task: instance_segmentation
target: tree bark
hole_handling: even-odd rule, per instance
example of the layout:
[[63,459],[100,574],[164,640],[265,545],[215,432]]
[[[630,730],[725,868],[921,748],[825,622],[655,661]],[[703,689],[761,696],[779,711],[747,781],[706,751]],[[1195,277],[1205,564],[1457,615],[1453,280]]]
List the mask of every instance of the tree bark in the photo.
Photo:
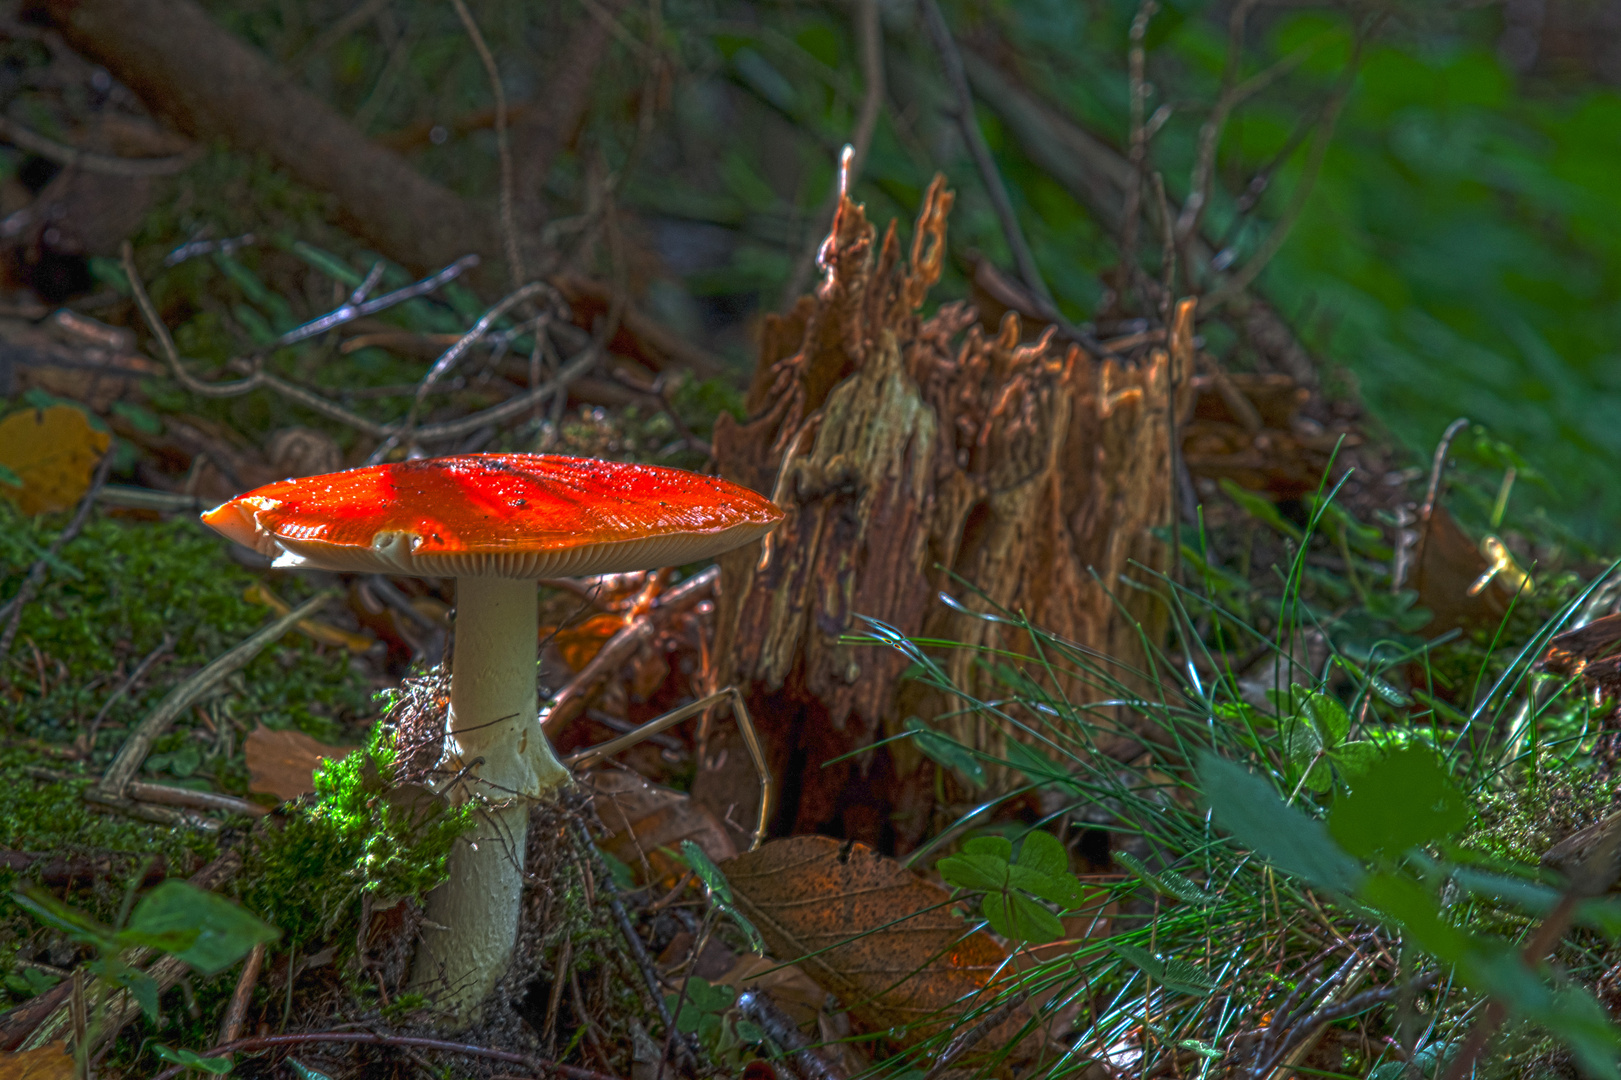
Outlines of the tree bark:
[[416,172],[403,158],[374,144],[332,108],[301,87],[264,56],[222,29],[193,0],[26,0],[24,13],[54,25],[75,50],[99,63],[181,131],[203,142],[222,141],[246,153],[264,152],[299,181],[334,195],[345,228],[416,273],[426,273],[473,251],[487,260],[482,274],[490,281],[503,280],[490,272],[503,262],[493,218]]
[[[1127,683],[1144,660],[1139,624],[1153,642],[1163,629],[1159,601],[1118,584],[1132,561],[1155,567],[1164,556],[1147,531],[1167,521],[1170,488],[1168,355],[1159,349],[1143,364],[1104,363],[1049,334],[1021,346],[1018,317],[1009,313],[994,339],[979,330],[972,307],[951,303],[925,321],[918,310],[941,272],[950,195],[938,178],[929,190],[907,262],[892,224],[880,248],[860,206],[845,201],[836,216],[827,280],[783,318],[768,318],[745,423],[717,423],[713,446],[723,476],[772,495],[787,517],[761,550],[723,557],[714,674],[717,686],[733,681],[743,689],[783,789],[778,831],[838,833],[888,851],[909,849],[930,827],[935,771],[906,739],[866,750],[916,714],[967,745],[997,753],[1004,734],[902,677],[910,661],[898,651],[843,640],[869,631],[864,615],[909,635],[1029,651],[1028,639],[1003,625],[966,616],[936,600],[945,589],[973,610],[1023,612],[1037,625],[1105,655]],[[701,763],[693,794],[725,820],[751,821],[750,774],[742,749],[721,744]],[[983,697],[995,696],[969,648],[940,658],[955,684]],[[1070,678],[1053,687],[1084,701],[1097,695]]]

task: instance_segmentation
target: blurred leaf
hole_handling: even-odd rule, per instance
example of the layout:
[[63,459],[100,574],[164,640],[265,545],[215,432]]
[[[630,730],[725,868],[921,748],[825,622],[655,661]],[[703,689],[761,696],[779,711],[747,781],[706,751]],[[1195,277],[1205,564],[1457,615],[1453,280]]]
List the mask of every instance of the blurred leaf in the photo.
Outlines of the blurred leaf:
[[1201,753],[1196,769],[1200,788],[1219,825],[1227,830],[1240,844],[1257,852],[1281,869],[1317,887],[1348,893],[1354,891],[1363,874],[1355,862],[1332,840],[1322,823],[1285,804],[1268,782],[1240,766],[1208,753]]
[[1398,858],[1410,848],[1445,839],[1465,827],[1471,818],[1469,807],[1431,751],[1417,746],[1397,750],[1362,771],[1351,790],[1337,798],[1328,820],[1328,831],[1346,851],[1363,858]]
[[1181,960],[1158,957],[1142,948],[1122,943],[1110,945],[1111,950],[1134,965],[1167,989],[1180,993],[1202,996],[1214,991],[1215,986],[1197,967]]
[[224,898],[177,879],[170,879],[158,885],[136,905],[127,928],[119,936],[130,935],[130,943],[146,943],[192,934],[191,941],[178,948],[160,946],[204,975],[213,975],[238,961],[257,944],[273,942],[280,932]]
[[94,470],[111,442],[107,432],[97,429],[82,409],[67,405],[54,405],[41,409],[27,409],[15,412],[0,421],[0,464],[10,475],[0,478],[0,493],[11,499],[25,515],[72,509],[88,489]]
[[1292,539],[1298,543],[1304,539],[1304,535],[1298,527],[1283,517],[1274,503],[1265,497],[1243,488],[1228,477],[1219,479],[1220,489],[1249,515],[1267,525],[1279,533]]
[[27,884],[12,893],[14,901],[41,922],[67,935],[71,939],[109,953],[116,947],[111,929],[69,906],[38,886]]
[[214,1057],[204,1057],[190,1050],[182,1048],[172,1048],[160,1043],[151,1044],[152,1052],[160,1059],[211,1074],[222,1075],[230,1071],[232,1067],[231,1057],[220,1056]]
[[950,737],[932,730],[920,719],[914,716],[906,718],[904,726],[921,752],[935,763],[958,773],[977,789],[983,787],[985,782],[985,770],[979,758],[968,749]]

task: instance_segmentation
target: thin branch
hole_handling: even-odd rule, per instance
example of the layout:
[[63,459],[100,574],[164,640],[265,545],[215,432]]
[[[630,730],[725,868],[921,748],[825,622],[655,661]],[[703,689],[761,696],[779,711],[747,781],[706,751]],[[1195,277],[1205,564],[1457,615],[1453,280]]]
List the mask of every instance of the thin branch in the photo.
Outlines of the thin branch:
[[513,201],[514,181],[513,162],[508,135],[506,98],[495,59],[464,0],[451,0],[482,62],[494,96],[494,122],[500,171],[500,220],[510,279],[515,289],[526,277],[518,246]]
[[959,50],[936,0],[919,0],[925,26],[940,57],[955,100],[955,109],[962,132],[998,219],[1020,277],[1046,308],[1056,315],[1056,304],[1040,272],[1019,224],[1007,190],[977,122],[973,99]]
[[1120,286],[1123,292],[1132,286],[1139,274],[1136,250],[1142,209],[1142,194],[1146,180],[1147,152],[1149,137],[1145,122],[1147,96],[1145,39],[1148,25],[1158,7],[1156,0],[1143,0],[1130,26],[1128,57],[1128,81],[1130,112],[1130,143],[1128,159],[1132,172],[1132,180],[1127,188],[1121,241],[1121,266],[1124,272]]
[[[210,383],[187,372],[171,335],[147,293],[135,267],[132,249],[125,243],[123,264],[134,298],[175,379],[188,390],[203,397],[218,398],[236,397],[264,387],[322,416],[380,440],[397,440],[405,426],[380,424],[324,398],[314,392],[265,372],[260,366],[251,376],[224,383]],[[594,341],[579,352],[550,381],[495,406],[457,420],[424,426],[413,433],[416,442],[426,443],[457,439],[487,424],[498,424],[529,411],[533,403],[565,388],[599,360],[603,343]],[[398,291],[360,305],[347,305],[309,326],[330,322],[323,330],[397,302]],[[453,269],[458,273],[476,263],[476,256],[468,256],[440,273],[408,288],[418,295],[438,286]]]
[[1201,312],[1208,312],[1245,291],[1282,247],[1303,209],[1314,187],[1340,115],[1359,68],[1364,45],[1371,34],[1383,20],[1376,17],[1355,39],[1352,54],[1324,107],[1302,176],[1291,195],[1290,201],[1255,255],[1236,273],[1201,301]]
[[481,259],[475,253],[460,258],[434,274],[370,301],[351,298],[349,302],[329,313],[286,333],[271,346],[272,350],[285,347],[319,335],[336,327],[432,292],[478,266]]
[[129,675],[105,700],[87,728],[87,742],[89,751],[93,751],[96,736],[100,727],[113,706],[145,676],[159,659],[171,649],[176,642],[171,632],[166,631],[159,645],[142,659]]
[[473,327],[460,338],[434,362],[418,386],[412,408],[403,426],[406,431],[413,427],[417,413],[426,397],[436,382],[451,370],[468,351],[487,334],[491,326],[515,307],[542,293],[554,291],[551,286],[543,282],[531,282],[510,294],[485,312]]
[[[313,1044],[350,1044],[434,1050],[470,1057],[521,1065],[573,1080],[619,1080],[609,1074],[510,1051],[438,1039],[385,1032],[362,1032],[350,1031],[283,1034],[246,1038],[220,1044],[204,1052],[202,1056],[215,1056]],[[187,1070],[187,1065],[175,1065],[157,1074],[152,1080],[173,1080]]]
[[783,305],[791,304],[803,291],[814,268],[822,237],[826,232],[841,198],[860,175],[882,108],[885,91],[882,26],[876,0],[855,0],[855,24],[861,48],[864,94],[857,120],[849,145],[850,155],[847,168],[841,162],[842,179],[819,208],[813,220],[817,232],[796,264],[783,291]]
[[126,177],[153,177],[173,175],[182,171],[197,161],[201,155],[197,148],[178,155],[155,158],[126,158],[83,150],[48,138],[0,113],[0,137],[27,151],[66,167],[77,168],[89,173]]
[[1258,0],[1239,0],[1230,15],[1227,53],[1220,92],[1210,116],[1200,130],[1196,159],[1190,180],[1189,191],[1176,224],[1177,235],[1183,243],[1198,229],[1209,201],[1213,181],[1215,160],[1222,130],[1236,103],[1233,92],[1241,65],[1244,27],[1249,12]]
[[48,574],[50,564],[56,561],[59,554],[79,533],[87,522],[91,508],[110,473],[114,454],[109,445],[93,475],[90,485],[69,523],[52,541],[45,554],[34,563],[15,596],[4,608],[0,608],[0,615],[10,616],[5,628],[0,635],[0,662],[7,657],[19,629],[24,609],[43,584]]

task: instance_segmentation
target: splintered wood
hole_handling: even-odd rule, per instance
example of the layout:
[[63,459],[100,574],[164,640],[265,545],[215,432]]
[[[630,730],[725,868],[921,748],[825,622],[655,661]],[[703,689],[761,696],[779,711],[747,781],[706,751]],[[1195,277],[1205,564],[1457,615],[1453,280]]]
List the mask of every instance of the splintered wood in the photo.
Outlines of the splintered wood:
[[[909,661],[899,652],[844,641],[869,630],[864,615],[909,635],[1030,651],[1021,633],[952,610],[937,598],[944,589],[973,610],[1021,612],[1037,625],[1106,656],[1114,676],[1129,684],[1145,658],[1136,622],[1157,638],[1163,610],[1158,601],[1121,583],[1121,575],[1162,565],[1166,554],[1149,529],[1168,523],[1171,358],[1162,347],[1137,364],[1100,360],[1049,332],[1024,344],[1017,314],[1008,313],[994,337],[980,330],[973,307],[951,303],[924,319],[921,305],[941,274],[951,196],[939,177],[930,187],[906,259],[892,222],[880,245],[859,204],[842,202],[823,258],[825,281],[783,317],[768,317],[744,423],[722,416],[713,445],[722,476],[771,495],[788,516],[764,546],[724,556],[717,619],[715,685],[739,684],[768,741],[772,767],[786,785],[778,832],[834,832],[890,850],[910,848],[927,829],[935,792],[934,769],[904,740],[828,765],[899,730],[907,715],[922,715],[970,746],[997,752],[1002,736],[974,714],[943,717],[960,706],[901,679]],[[747,757],[721,739],[713,743],[693,791],[733,823],[751,820]],[[940,657],[956,684],[983,697],[997,696],[968,649]],[[1085,701],[1100,696],[1067,678],[1056,689]]]

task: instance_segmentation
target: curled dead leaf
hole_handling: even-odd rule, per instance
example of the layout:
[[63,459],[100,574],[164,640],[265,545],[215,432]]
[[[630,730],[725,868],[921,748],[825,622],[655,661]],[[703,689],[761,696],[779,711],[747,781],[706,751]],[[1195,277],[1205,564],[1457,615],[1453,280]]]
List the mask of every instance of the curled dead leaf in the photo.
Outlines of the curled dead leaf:
[[[858,1024],[909,1046],[961,1021],[966,1010],[991,1003],[994,982],[1009,972],[1008,951],[987,933],[967,931],[970,924],[952,912],[950,894],[868,847],[821,836],[802,836],[773,841],[722,864],[740,910],[757,926],[772,955],[794,963],[824,989],[836,995]],[[1023,1007],[1014,1010],[979,1043],[988,1051],[1005,1046],[1030,1018]]]
[[243,746],[250,778],[249,791],[274,794],[280,799],[289,800],[314,791],[312,773],[322,760],[339,760],[356,748],[323,744],[298,731],[290,730],[280,731],[268,729],[262,725],[249,734]]
[[75,1075],[75,1062],[64,1041],[58,1041],[34,1049],[10,1053],[0,1053],[0,1080],[71,1080]]
[[736,855],[736,849],[725,828],[709,810],[682,793],[650,783],[634,773],[611,770],[595,770],[582,783],[592,793],[593,805],[599,819],[612,832],[600,845],[631,868],[643,880],[673,882],[685,868],[661,849],[678,849],[682,840],[692,840],[717,864]]
[[0,474],[0,492],[15,502],[24,515],[71,509],[89,488],[93,471],[111,443],[109,433],[96,429],[83,411],[68,405],[54,405],[44,409],[28,409],[11,414],[0,422],[0,463],[11,475]]

